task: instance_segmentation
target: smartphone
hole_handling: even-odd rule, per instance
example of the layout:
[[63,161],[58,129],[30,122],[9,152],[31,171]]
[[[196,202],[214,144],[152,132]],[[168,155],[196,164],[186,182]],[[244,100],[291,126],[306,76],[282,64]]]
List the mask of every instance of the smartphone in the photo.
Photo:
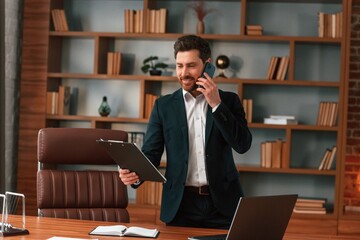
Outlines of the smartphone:
[[204,74],[205,72],[212,78],[214,76],[215,70],[215,66],[209,62],[206,62],[204,67],[203,74],[202,73],[201,77],[206,78]]
[[[206,78],[204,74],[205,72],[212,78],[214,76],[215,70],[215,66],[209,62],[206,62],[204,68],[203,72],[201,76],[201,77],[206,79]],[[198,87],[203,87],[199,85],[198,85]]]

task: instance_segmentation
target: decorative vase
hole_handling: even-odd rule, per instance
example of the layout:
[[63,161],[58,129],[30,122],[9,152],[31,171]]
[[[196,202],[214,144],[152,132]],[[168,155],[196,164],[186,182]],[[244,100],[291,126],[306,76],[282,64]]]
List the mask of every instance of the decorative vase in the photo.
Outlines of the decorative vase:
[[105,95],[102,100],[101,104],[98,110],[99,114],[104,117],[108,116],[110,114],[111,110],[111,109],[107,101],[107,97]]
[[197,34],[203,34],[205,31],[205,26],[203,21],[198,21],[197,26]]

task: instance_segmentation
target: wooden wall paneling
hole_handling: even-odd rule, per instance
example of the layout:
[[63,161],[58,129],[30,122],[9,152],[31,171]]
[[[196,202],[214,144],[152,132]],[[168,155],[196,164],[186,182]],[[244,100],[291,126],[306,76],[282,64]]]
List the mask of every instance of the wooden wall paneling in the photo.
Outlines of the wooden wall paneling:
[[36,198],[37,147],[37,134],[39,129],[45,126],[45,118],[46,106],[45,102],[48,59],[48,40],[50,8],[50,1],[46,0],[29,0],[24,2],[22,62],[21,71],[20,96],[19,138],[18,145],[18,162],[17,191],[26,195],[26,215],[37,215]]

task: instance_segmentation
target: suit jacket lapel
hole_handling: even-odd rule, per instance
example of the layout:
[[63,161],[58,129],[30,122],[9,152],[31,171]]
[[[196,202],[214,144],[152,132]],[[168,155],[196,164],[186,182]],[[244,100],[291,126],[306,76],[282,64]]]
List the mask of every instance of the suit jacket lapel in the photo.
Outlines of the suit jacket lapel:
[[206,122],[205,133],[205,146],[206,146],[212,129],[214,120],[213,119],[212,114],[212,110],[210,106],[208,106]]
[[172,105],[175,114],[174,115],[175,119],[173,120],[178,122],[183,135],[183,139],[179,139],[179,143],[185,143],[186,148],[187,146],[187,151],[189,151],[188,146],[189,146],[188,137],[188,132],[187,119],[185,105],[182,92],[182,89],[179,89],[179,90],[175,92],[174,101]]

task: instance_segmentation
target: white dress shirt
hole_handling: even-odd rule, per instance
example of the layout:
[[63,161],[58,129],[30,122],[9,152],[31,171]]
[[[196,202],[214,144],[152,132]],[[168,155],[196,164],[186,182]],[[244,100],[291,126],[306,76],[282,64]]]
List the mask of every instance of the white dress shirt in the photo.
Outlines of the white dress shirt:
[[188,127],[189,149],[188,170],[186,182],[186,186],[199,186],[208,185],[205,163],[205,135],[206,117],[208,105],[205,98],[203,94],[201,94],[195,98],[190,93],[183,90],[183,94],[185,103],[187,119]]

